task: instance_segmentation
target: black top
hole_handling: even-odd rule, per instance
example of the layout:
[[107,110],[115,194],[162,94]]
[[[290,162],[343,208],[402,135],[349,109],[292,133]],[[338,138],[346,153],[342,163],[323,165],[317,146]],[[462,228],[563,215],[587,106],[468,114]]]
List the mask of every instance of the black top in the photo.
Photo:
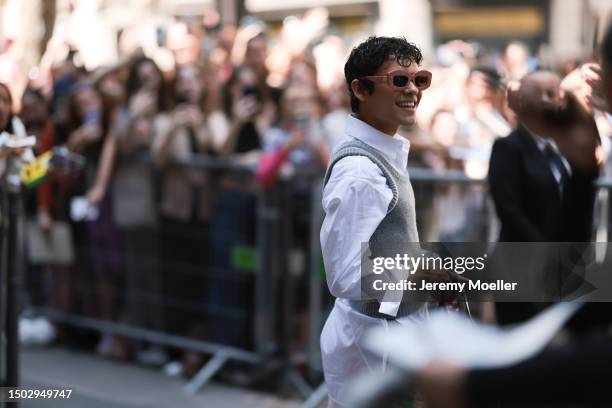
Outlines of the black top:
[[255,125],[251,120],[243,125],[238,134],[238,137],[236,142],[235,153],[244,153],[255,150],[261,150],[262,147],[259,133]]

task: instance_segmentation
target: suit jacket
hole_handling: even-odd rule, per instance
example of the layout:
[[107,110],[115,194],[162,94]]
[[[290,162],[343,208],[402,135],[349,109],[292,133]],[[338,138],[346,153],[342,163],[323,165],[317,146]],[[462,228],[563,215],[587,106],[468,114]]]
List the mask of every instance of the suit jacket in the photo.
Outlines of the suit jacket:
[[495,142],[492,151],[488,178],[497,213],[502,225],[499,240],[509,242],[590,242],[593,217],[593,210],[596,190],[593,183],[597,175],[597,168],[590,173],[579,172],[572,165],[572,174],[561,196],[547,158],[537,145],[534,139],[525,128],[520,126],[509,135]]

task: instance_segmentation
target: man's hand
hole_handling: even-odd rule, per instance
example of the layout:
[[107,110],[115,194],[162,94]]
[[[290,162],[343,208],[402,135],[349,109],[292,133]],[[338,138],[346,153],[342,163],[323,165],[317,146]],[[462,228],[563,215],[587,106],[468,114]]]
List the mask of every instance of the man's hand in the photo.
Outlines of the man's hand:
[[[468,283],[469,279],[454,272],[442,269],[440,270],[419,270],[413,276],[419,281],[418,285],[420,286],[420,281],[425,280],[426,282],[439,283]],[[435,300],[444,303],[451,303],[457,299],[460,293],[456,291],[443,291],[437,290],[431,292],[431,294]]]

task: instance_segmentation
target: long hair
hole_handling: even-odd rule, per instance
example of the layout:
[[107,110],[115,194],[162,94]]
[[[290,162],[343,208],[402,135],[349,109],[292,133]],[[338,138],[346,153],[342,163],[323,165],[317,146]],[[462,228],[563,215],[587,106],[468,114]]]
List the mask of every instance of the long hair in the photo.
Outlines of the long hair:
[[112,118],[103,102],[103,97],[90,79],[84,79],[77,83],[69,100],[69,114],[67,126],[68,134],[81,126],[85,123],[85,112],[82,111],[82,107],[78,101],[78,97],[79,93],[88,90],[95,93],[100,102],[99,115],[100,113],[100,121],[99,123],[102,129],[102,137],[96,142],[92,144],[92,147],[100,148],[111,126]]
[[0,88],[4,89],[8,95],[9,101],[11,107],[11,111],[7,120],[6,126],[4,128],[0,129],[0,132],[5,131],[9,133],[13,133],[12,118],[13,120],[14,113],[12,110],[13,99],[12,98],[11,92],[9,88],[6,84],[0,82]]
[[139,73],[138,71],[140,67],[146,64],[151,64],[154,68],[160,78],[159,90],[157,90],[157,108],[160,113],[168,110],[170,105],[169,86],[161,70],[156,63],[152,59],[143,56],[138,58],[131,64],[125,86],[126,86],[126,100],[132,98],[134,94],[140,90],[143,85],[139,77]]

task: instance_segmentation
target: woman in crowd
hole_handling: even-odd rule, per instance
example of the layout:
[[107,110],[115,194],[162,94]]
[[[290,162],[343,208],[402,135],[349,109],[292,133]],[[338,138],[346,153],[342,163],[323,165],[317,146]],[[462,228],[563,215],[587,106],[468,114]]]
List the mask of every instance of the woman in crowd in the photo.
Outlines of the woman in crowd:
[[[300,253],[305,247],[309,251],[316,249],[310,247],[312,205],[311,192],[312,187],[319,184],[319,176],[327,166],[329,160],[331,147],[328,147],[321,122],[319,101],[314,87],[305,82],[293,82],[288,85],[281,96],[279,111],[279,121],[266,132],[263,146],[264,154],[258,168],[257,177],[261,186],[266,190],[277,182],[278,175],[284,165],[292,169],[293,176],[286,189],[289,198],[287,208],[292,232],[291,237],[286,237],[286,246],[294,253]],[[289,313],[295,317],[291,320],[294,324],[289,331],[293,335],[289,340],[303,347],[307,341],[308,335],[304,328],[308,326],[307,299],[309,282],[307,278],[310,265],[308,258],[304,256],[305,261],[296,266],[291,272],[294,276],[292,285],[293,293],[284,301]]]
[[304,83],[295,83],[288,86],[281,96],[280,111],[280,121],[268,129],[264,136],[263,150],[267,153],[264,157],[259,168],[259,181],[265,188],[269,187],[274,181],[282,164],[287,161],[300,170],[310,171],[314,174],[318,174],[326,168],[329,157],[329,150],[325,143],[324,135],[319,116],[319,108],[316,91],[313,87]]
[[[21,137],[26,135],[25,129],[22,123],[17,116],[13,114],[13,99],[9,88],[5,83],[0,83],[0,133],[5,132],[9,135]],[[6,171],[15,170],[7,168],[8,162],[7,157],[11,155],[20,157],[23,159],[28,160],[33,157],[28,149],[16,148],[0,147],[0,177],[2,177]]]
[[[12,97],[9,88],[4,84],[0,82],[0,135],[3,132],[8,132],[12,133]],[[13,153],[8,148],[0,147],[0,179],[2,179],[6,170],[7,156]],[[0,227],[3,231],[4,227],[1,217],[0,220]],[[1,249],[3,244],[2,239],[2,234],[0,234],[0,247]],[[0,192],[2,192],[3,185],[0,182]],[[5,204],[0,202],[0,206]]]
[[322,125],[326,143],[330,153],[337,144],[345,137],[347,117],[350,113],[349,106],[349,98],[345,90],[346,85],[342,82],[338,82],[325,94],[325,113],[322,118]]
[[[61,170],[51,175],[47,181],[36,187],[34,194],[28,196],[26,210],[30,218],[35,220],[39,231],[44,234],[50,234],[54,222],[64,222],[68,220],[68,204],[67,199],[68,179]],[[37,141],[34,151],[37,156],[49,151],[58,144],[55,128],[50,116],[50,110],[48,102],[42,93],[27,87],[22,97],[20,117],[28,134],[36,137]],[[48,295],[50,304],[62,311],[68,312],[70,295],[68,291],[70,284],[69,268],[64,265],[55,265],[39,270],[31,265],[28,272],[36,272],[47,271],[53,274],[53,279],[49,280],[49,286],[46,282],[50,276],[30,274],[29,285],[31,302],[36,305],[44,304]],[[72,242],[66,242],[65,246],[72,246]]]
[[273,101],[271,92],[264,82],[260,81],[254,69],[247,65],[244,65],[236,68],[226,87],[225,104],[225,109],[231,125],[227,138],[221,149],[222,156],[227,157],[237,154],[242,154],[261,151],[263,136],[276,118],[276,107]]
[[[129,323],[136,326],[157,330],[162,330],[162,306],[158,300],[161,293],[161,279],[158,254],[159,246],[157,231],[157,211],[155,199],[155,178],[150,164],[144,158],[150,151],[154,133],[154,124],[157,117],[167,111],[169,101],[166,84],[161,71],[152,59],[139,57],[129,63],[125,85],[125,99],[118,109],[114,125],[117,139],[117,158],[112,187],[114,222],[120,231],[124,248],[126,271],[125,315]],[[153,347],[137,350],[136,358],[142,362],[157,365],[162,363],[168,358],[160,347]],[[115,84],[119,83],[116,72],[104,78],[101,87],[108,89],[107,94],[121,96],[116,88]]]
[[[211,317],[209,326],[215,330],[210,333],[211,340],[248,348],[251,340],[251,322],[248,316],[248,310],[252,310],[252,278],[235,270],[231,262],[233,250],[238,247],[253,247],[255,239],[256,184],[249,174],[228,170],[220,173],[218,178],[219,192],[214,201],[213,210],[214,216],[211,220],[209,235],[211,256],[210,263],[214,270],[223,271],[210,279],[206,294],[206,302],[216,309],[230,312],[229,316],[236,316],[231,319],[225,318],[223,312]],[[276,113],[270,90],[261,76],[261,70],[256,70],[250,63],[235,68],[224,90],[224,107],[230,126],[220,146],[219,157],[253,166],[259,161],[262,152],[265,134],[272,124]]]
[[[12,103],[12,97],[9,89],[7,85],[0,83],[0,131],[12,132],[12,127],[11,120],[13,116],[12,111],[13,110]],[[2,150],[2,153],[7,154],[8,150]]]
[[[12,103],[12,97],[9,88],[4,84],[0,82],[0,132],[7,132],[12,133],[12,120],[13,116],[12,111],[13,110]],[[0,158],[6,157],[9,153],[9,149],[0,146]],[[2,161],[2,170],[4,170],[5,161]],[[0,175],[2,175],[1,171]]]
[[[447,242],[462,242],[465,238],[465,229],[468,222],[467,215],[464,210],[466,187],[459,184],[447,183],[435,186],[434,201],[434,213],[431,221],[435,226],[436,236],[432,237],[432,241]],[[452,112],[445,110],[440,110],[433,115],[430,126],[430,135],[437,148],[435,152],[430,152],[432,168],[436,170],[447,170],[462,171],[464,164],[462,159],[465,149],[462,145],[460,137],[459,126]]]
[[[122,264],[118,231],[113,224],[112,203],[108,193],[116,154],[117,143],[112,124],[114,120],[112,113],[105,109],[102,96],[91,81],[81,80],[77,85],[70,100],[70,115],[68,139],[66,144],[71,151],[81,154],[86,158],[86,164],[81,178],[72,185],[72,194],[76,196],[83,195],[86,200],[85,210],[82,215],[73,214],[73,221],[85,221],[76,223],[75,243],[80,246],[87,245],[89,263],[82,264],[74,280],[79,282],[77,290],[87,312],[93,313],[99,318],[111,321],[117,318],[119,304],[118,287],[121,281]],[[125,352],[117,341],[109,334],[103,334],[97,348],[100,354],[124,357]],[[71,205],[71,209],[83,204],[81,197],[74,197]],[[92,279],[85,279],[89,270],[93,275]]]
[[505,91],[502,85],[501,76],[492,68],[477,65],[469,74],[465,86],[464,101],[453,111],[460,126],[462,135],[467,137],[467,144],[470,148],[465,159],[466,166],[465,170],[469,176],[476,178],[484,177],[488,169],[488,160],[493,142],[498,138],[507,136],[512,129],[508,121],[500,109],[504,109],[505,103]]
[[[57,140],[53,123],[50,119],[49,112],[49,107],[46,99],[39,91],[27,88],[25,91],[22,99],[20,116],[23,122],[28,135],[36,136],[37,141],[35,152],[37,156],[46,152],[53,148],[57,144]],[[45,232],[49,231],[54,217],[52,213],[55,208],[63,207],[63,201],[60,196],[54,196],[53,191],[54,185],[51,183],[43,183],[36,189],[37,215],[37,221],[40,228]]]
[[[206,238],[214,190],[210,173],[197,168],[171,165],[175,161],[190,161],[195,155],[217,155],[223,142],[228,128],[224,115],[207,103],[207,84],[200,68],[195,65],[185,65],[178,68],[174,89],[174,107],[166,114],[158,115],[154,123],[154,137],[151,148],[154,161],[161,171],[160,208],[163,288],[165,292],[165,328],[169,333],[200,337],[205,337],[205,317],[203,313],[204,273],[202,266],[207,264],[208,256]],[[186,354],[187,372],[193,373],[199,360],[192,354]]]
[[[13,104],[11,92],[8,86],[0,81],[0,132],[12,132],[12,127],[11,120],[13,116]],[[9,153],[9,149],[1,146],[0,151],[0,157],[6,157]]]

